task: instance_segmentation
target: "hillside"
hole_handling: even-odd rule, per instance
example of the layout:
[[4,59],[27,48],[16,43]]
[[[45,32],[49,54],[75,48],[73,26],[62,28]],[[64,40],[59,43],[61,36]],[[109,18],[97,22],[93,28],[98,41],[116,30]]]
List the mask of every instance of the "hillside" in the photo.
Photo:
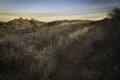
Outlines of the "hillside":
[[[58,61],[56,71],[53,77],[52,76],[52,80],[119,80],[120,78],[120,65],[119,60],[120,54],[119,56],[120,48],[119,49],[120,44],[119,41],[120,37],[118,34],[120,33],[119,29],[120,29],[119,21],[115,19],[111,19],[113,20],[105,20],[98,22],[93,25],[89,26],[89,28],[86,34],[83,35],[85,36],[80,36],[79,40],[78,40],[73,44],[70,46],[69,46],[64,50],[60,51],[58,55],[57,60]],[[116,25],[116,26],[113,25],[117,24]],[[117,29],[114,28],[116,27]]]
[[[37,21],[21,20],[23,21],[15,20],[5,23],[0,23],[0,37],[1,35],[0,42],[0,65],[1,63],[0,70],[0,80],[119,80],[120,78],[120,73],[119,52],[120,41],[119,43],[120,35],[119,37],[120,32],[120,30],[119,32],[120,26],[119,19],[113,18],[109,19],[105,19],[98,21],[89,21],[73,20],[55,21],[47,23]],[[26,31],[24,32],[20,32],[24,30]]]
[[12,20],[8,22],[4,22],[3,24],[1,21],[0,28],[0,32],[4,34],[15,34],[19,33],[20,34],[31,33],[36,31],[40,29],[44,24],[44,22],[42,22],[35,20],[37,21],[28,20],[24,19],[26,20],[22,19],[22,20],[19,19],[15,19],[17,20]]
[[74,24],[79,24],[88,23],[91,21],[85,20],[66,20],[56,21],[48,22],[44,23],[46,22],[41,22],[37,20],[31,19],[32,20],[26,19],[24,19],[20,17],[20,18],[12,20],[8,22],[0,22],[0,34],[22,34],[31,33],[39,31],[43,29],[48,29],[53,28],[51,29],[58,27],[64,26],[68,26]]

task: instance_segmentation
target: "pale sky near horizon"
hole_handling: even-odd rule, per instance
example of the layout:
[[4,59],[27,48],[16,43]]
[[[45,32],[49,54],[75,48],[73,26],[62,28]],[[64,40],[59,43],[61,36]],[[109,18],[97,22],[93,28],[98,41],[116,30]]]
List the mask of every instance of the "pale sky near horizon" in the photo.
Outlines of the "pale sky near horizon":
[[44,22],[56,20],[73,19],[78,19],[91,20],[95,20],[104,18],[107,14],[112,8],[120,6],[120,0],[0,0],[0,21],[7,21],[12,20],[12,19],[21,17],[26,18],[33,18],[33,17],[41,21],[46,21]]

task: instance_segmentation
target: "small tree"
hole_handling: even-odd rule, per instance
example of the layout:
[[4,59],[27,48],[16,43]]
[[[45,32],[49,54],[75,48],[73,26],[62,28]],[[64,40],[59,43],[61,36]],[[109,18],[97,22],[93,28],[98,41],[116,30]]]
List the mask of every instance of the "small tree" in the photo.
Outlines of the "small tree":
[[115,7],[117,8],[112,9],[110,13],[107,15],[111,18],[118,17],[120,18],[120,8]]

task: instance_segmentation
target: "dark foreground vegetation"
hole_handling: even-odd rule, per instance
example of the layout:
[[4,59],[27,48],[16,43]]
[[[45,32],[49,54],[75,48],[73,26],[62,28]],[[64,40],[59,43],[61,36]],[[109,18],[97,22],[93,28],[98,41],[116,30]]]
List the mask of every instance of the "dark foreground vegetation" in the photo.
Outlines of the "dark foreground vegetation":
[[0,22],[0,80],[120,80],[120,46],[120,22],[119,24],[120,19],[120,15],[119,14],[115,14],[118,13],[119,8],[118,8],[117,12],[115,11],[116,7],[110,14],[110,18],[108,18],[98,21],[83,21],[77,20],[71,21],[67,20],[63,21],[57,21],[46,23],[40,22],[34,19],[30,20],[24,19],[26,20],[20,19],[16,19],[12,21],[5,23]]

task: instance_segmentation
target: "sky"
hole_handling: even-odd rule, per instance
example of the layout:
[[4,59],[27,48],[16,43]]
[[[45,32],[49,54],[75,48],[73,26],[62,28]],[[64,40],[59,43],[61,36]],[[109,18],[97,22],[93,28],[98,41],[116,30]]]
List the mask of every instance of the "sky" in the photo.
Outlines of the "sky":
[[70,20],[75,19],[92,20],[96,20],[104,18],[111,9],[115,7],[120,7],[120,0],[0,0],[0,21],[7,21],[12,20],[12,19],[21,17],[30,19],[31,18],[36,18],[38,20],[46,22],[57,20]]

